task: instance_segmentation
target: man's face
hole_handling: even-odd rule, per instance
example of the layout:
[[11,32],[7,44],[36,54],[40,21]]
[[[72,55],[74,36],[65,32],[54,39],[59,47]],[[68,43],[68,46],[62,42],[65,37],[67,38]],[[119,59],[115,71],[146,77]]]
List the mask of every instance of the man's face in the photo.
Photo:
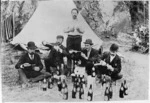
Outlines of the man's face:
[[111,55],[116,55],[117,53],[117,51],[112,51],[110,50]]
[[88,52],[91,48],[91,45],[89,44],[85,44],[85,48]]
[[75,10],[74,10],[71,12],[73,19],[77,19],[78,12]]
[[28,53],[32,55],[33,54],[35,53],[35,50],[33,49],[28,49]]
[[57,41],[56,42],[60,44],[62,44],[63,40],[62,38],[57,38]]

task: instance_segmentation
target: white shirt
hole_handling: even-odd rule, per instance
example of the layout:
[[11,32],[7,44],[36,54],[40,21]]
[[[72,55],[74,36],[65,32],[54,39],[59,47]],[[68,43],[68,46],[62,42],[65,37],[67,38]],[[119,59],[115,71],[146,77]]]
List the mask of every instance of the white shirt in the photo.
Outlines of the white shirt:
[[112,61],[115,57],[117,55],[113,55],[115,56],[110,55],[110,62],[112,62]]
[[32,55],[28,54],[30,59],[33,60],[34,59],[34,55],[30,56]]
[[69,26],[65,31],[66,33],[67,31],[69,35],[82,35],[84,33],[80,33],[77,29],[78,29],[83,32],[84,32],[82,27],[79,23],[78,19],[74,19],[76,20],[72,20]]
[[87,58],[89,58],[91,52],[91,48],[88,52],[87,50]]

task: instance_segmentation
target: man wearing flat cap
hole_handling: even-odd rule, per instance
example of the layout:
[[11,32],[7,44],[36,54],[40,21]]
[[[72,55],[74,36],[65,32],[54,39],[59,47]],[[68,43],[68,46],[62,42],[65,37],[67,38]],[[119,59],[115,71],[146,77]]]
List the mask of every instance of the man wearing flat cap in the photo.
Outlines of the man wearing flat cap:
[[28,86],[29,82],[36,82],[43,79],[45,77],[50,76],[50,74],[45,72],[45,73],[43,72],[42,74],[41,70],[43,69],[43,65],[41,61],[41,59],[39,55],[35,53],[35,50],[38,48],[36,47],[34,42],[30,41],[29,43],[28,41],[27,48],[27,53],[26,53],[23,55],[21,57],[15,67],[17,69],[18,69],[19,74],[19,78],[23,84],[26,84],[24,85]]
[[92,47],[93,44],[91,39],[86,39],[85,43],[84,41],[85,47],[82,51],[81,56],[84,60],[82,60],[82,63],[85,65],[86,69],[87,75],[91,75],[93,66],[94,66],[94,62],[97,62],[99,58],[99,56],[98,51],[93,48]]
[[[55,75],[56,69],[57,66],[61,67],[61,64],[63,64],[67,65],[67,61],[66,59],[69,54],[67,51],[66,46],[65,48],[62,44],[64,40],[64,37],[61,35],[57,35],[56,40],[56,42],[54,43],[50,43],[46,42],[48,43],[43,43],[43,45],[49,47],[50,51],[49,52],[49,56],[48,54],[47,58],[44,59],[44,62],[46,67],[46,71],[51,73],[52,74],[54,73]],[[65,70],[61,70],[62,75],[63,74],[66,74],[66,71]]]

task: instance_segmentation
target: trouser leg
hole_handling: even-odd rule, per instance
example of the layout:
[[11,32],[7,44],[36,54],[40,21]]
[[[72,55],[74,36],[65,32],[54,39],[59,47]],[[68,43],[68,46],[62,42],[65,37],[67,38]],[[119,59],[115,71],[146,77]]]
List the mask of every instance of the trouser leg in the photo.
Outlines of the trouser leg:
[[45,67],[46,68],[46,72],[52,73],[51,72],[50,65],[48,61],[44,61]]
[[81,46],[82,38],[81,36],[76,36],[74,39],[74,49],[80,51],[81,50]]
[[45,78],[47,78],[51,76],[52,75],[48,72],[41,72],[41,75],[38,76],[34,78],[32,78],[32,82],[37,82],[44,79]]
[[19,76],[21,83],[27,83],[28,81],[28,80],[25,74],[22,69],[20,69],[18,70]]
[[73,42],[74,42],[72,37],[68,36],[67,39],[67,49],[69,50],[73,49]]
[[87,75],[92,75],[92,69],[94,65],[92,64],[94,63],[89,62],[87,63],[85,68],[86,68]]

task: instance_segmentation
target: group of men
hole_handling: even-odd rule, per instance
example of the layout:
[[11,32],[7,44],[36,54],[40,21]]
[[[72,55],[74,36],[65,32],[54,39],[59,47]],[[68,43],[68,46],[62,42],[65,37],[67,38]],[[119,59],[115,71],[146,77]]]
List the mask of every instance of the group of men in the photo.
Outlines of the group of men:
[[[123,78],[122,77],[121,73],[120,75],[121,67],[121,59],[117,54],[117,52],[119,48],[117,44],[112,44],[109,52],[105,52],[103,53],[96,49],[92,48],[93,43],[91,39],[86,39],[85,43],[84,41],[85,47],[82,48],[81,45],[82,40],[82,36],[84,33],[84,31],[81,26],[79,26],[77,22],[78,22],[77,16],[79,12],[77,9],[72,9],[71,14],[72,12],[73,21],[72,26],[69,26],[66,30],[65,28],[64,33],[67,33],[68,35],[66,42],[66,47],[62,45],[64,40],[64,38],[61,34],[56,37],[56,43],[41,42],[47,48],[48,54],[48,55],[43,58],[45,66],[43,66],[40,56],[34,51],[39,48],[37,48],[34,42],[30,41],[27,45],[27,53],[24,54],[19,60],[15,67],[18,69],[20,79],[22,83],[27,85],[31,82],[36,82],[43,79],[43,78],[51,76],[56,74],[57,67],[58,68],[60,68],[61,75],[67,76],[75,72],[74,71],[73,65],[76,65],[80,67],[85,67],[85,71],[88,76],[92,75],[92,68],[96,68],[96,75],[100,77],[103,73],[109,76],[113,79],[115,80]],[[45,67],[46,72],[41,70]]]

